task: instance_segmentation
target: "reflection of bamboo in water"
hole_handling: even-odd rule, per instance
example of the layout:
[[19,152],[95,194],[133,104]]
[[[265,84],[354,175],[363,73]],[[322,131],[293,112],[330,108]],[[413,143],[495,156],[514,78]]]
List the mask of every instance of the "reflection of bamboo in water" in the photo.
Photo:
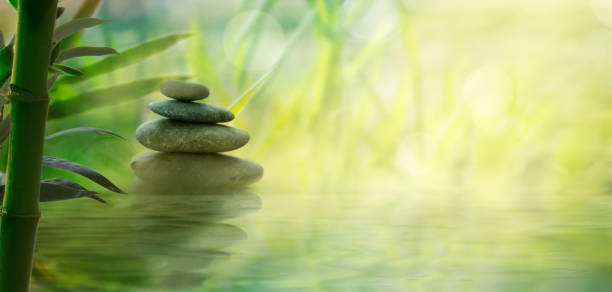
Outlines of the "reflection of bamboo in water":
[[[176,288],[198,286],[209,277],[207,268],[212,262],[228,258],[229,254],[222,249],[246,238],[246,233],[238,227],[218,221],[241,216],[261,208],[259,196],[240,190],[225,190],[203,194],[185,194],[151,193],[135,195],[134,201],[113,214],[65,214],[56,220],[49,220],[40,228],[38,256],[40,273],[35,273],[34,282],[48,289],[55,287],[95,290],[103,290],[108,287],[169,287]],[[58,229],[71,231],[58,233]]]

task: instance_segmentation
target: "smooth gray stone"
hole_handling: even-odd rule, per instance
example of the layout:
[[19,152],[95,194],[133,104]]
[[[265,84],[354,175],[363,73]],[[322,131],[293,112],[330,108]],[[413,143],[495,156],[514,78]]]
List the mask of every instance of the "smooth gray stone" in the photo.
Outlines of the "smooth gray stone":
[[222,154],[214,153],[168,153],[155,152],[140,155],[133,159],[130,165],[136,176],[144,181],[155,185],[180,188],[187,186],[209,189],[223,187],[236,187],[248,185],[259,180],[263,175],[263,168],[257,163],[244,159]]
[[187,122],[204,123],[219,123],[232,121],[234,118],[234,114],[229,110],[216,106],[202,103],[192,102],[187,102],[172,100],[165,100],[150,103],[148,107],[152,111],[158,114],[171,119]]
[[162,118],[142,124],[136,131],[136,139],[144,146],[153,150],[167,152],[222,152],[234,150],[244,146],[248,142],[250,137],[248,133],[242,130],[222,125],[214,124],[198,124],[176,121],[166,118]]
[[160,85],[160,89],[161,93],[168,97],[179,100],[186,101],[200,100],[205,98],[209,96],[209,90],[206,86],[196,83],[187,81],[173,80],[166,80]]

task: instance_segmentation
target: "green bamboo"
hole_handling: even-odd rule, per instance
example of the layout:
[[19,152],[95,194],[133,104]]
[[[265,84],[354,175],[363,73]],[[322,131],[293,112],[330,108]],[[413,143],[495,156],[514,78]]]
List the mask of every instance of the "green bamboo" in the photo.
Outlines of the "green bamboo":
[[57,7],[57,0],[19,0],[18,9],[18,19],[10,98],[11,102],[11,136],[9,142],[9,156],[6,191],[4,198],[0,238],[0,292],[15,292],[28,291],[35,243],[37,223],[40,217],[39,197],[44,133],[49,101],[47,94],[47,69],[49,64],[52,38]]

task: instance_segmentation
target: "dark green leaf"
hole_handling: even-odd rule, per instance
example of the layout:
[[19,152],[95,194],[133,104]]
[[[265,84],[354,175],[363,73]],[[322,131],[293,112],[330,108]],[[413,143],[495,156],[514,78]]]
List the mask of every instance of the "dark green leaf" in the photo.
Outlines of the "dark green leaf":
[[[94,14],[100,4],[101,0],[84,0],[79,8],[75,14],[74,13],[73,19],[83,18],[90,17]],[[83,31],[80,31],[66,38],[62,41],[62,48],[67,48],[74,47],[76,43],[80,40]]]
[[78,18],[58,27],[55,31],[53,38],[53,42],[58,42],[71,35],[83,29],[92,27],[109,22],[111,20],[105,20],[94,18]]
[[78,69],[77,69],[73,67],[61,64],[54,64],[49,67],[52,72],[63,74],[61,75],[74,76],[82,76],[84,73]]
[[88,56],[118,55],[119,54],[115,49],[108,47],[74,47],[76,48],[71,48],[60,52],[55,62],[60,63],[68,59],[77,57]]
[[13,56],[13,46],[12,41],[11,43],[5,47],[1,49],[0,50],[0,84],[3,84],[8,78],[9,77],[12,70]]
[[53,119],[62,118],[71,115],[76,114],[98,107],[108,105],[112,105],[116,103],[135,99],[154,92],[158,90],[159,86],[164,80],[173,79],[186,80],[191,77],[182,75],[184,76],[168,76],[146,79],[87,92],[64,100],[55,101],[50,105],[49,110],[48,118]]
[[0,121],[0,145],[8,138],[10,130],[10,119],[11,121],[10,114],[4,117],[2,121]]
[[57,7],[56,15],[56,19],[60,18],[63,14],[65,12],[65,8],[63,7]]
[[135,64],[164,51],[177,43],[181,40],[193,35],[188,33],[186,34],[175,34],[152,40],[123,51],[120,55],[110,56],[80,69],[86,74],[80,77],[70,77],[64,78],[58,81],[58,85],[74,84],[88,79],[97,76],[109,73],[127,66]]
[[103,136],[109,135],[117,137],[122,139],[125,140],[125,138],[118,134],[109,130],[99,128],[89,127],[77,127],[79,128],[74,128],[61,131],[55,133],[47,136],[46,135],[45,140],[49,140],[60,136],[72,133],[83,132],[93,132],[96,134]]
[[125,193],[117,187],[101,174],[93,170],[76,163],[69,161],[57,158],[49,157],[43,157],[43,165],[56,168],[67,170],[76,173],[85,177],[95,182],[105,188],[111,191],[118,193]]
[[[40,201],[43,202],[59,201],[87,197],[103,203],[107,203],[104,200],[97,196],[96,197],[97,192],[87,190],[79,184],[60,178],[50,179],[41,181],[40,190]],[[3,199],[5,186],[3,183],[0,187],[0,200]]]
[[5,45],[5,44],[4,36],[1,30],[0,33],[0,49],[4,47]]
[[17,10],[18,4],[18,0],[8,0],[8,3],[16,10]]
[[55,73],[53,76],[48,79],[47,90],[49,91],[54,85],[57,80],[57,78],[62,74],[58,73]]
[[[52,64],[56,63],[55,61],[57,58],[60,52],[60,50],[61,42],[57,42],[59,43],[55,44],[52,50],[50,58],[50,63],[48,64]],[[58,61],[57,63],[59,63]]]
[[10,84],[10,80],[7,79],[4,83],[5,84],[0,85],[0,109],[6,104],[8,103],[8,97],[7,97],[9,90]]

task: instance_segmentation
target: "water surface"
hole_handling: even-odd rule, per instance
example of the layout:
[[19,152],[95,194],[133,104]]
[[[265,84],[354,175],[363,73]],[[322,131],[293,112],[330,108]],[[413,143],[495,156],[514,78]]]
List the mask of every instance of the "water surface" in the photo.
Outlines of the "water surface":
[[35,275],[33,282],[33,291],[419,291],[610,291],[612,287],[612,254],[608,251],[612,240],[612,211],[609,197],[580,191],[537,194],[481,194],[451,190],[409,189],[399,192],[328,192],[299,194],[268,191],[261,188],[252,191],[234,191],[222,193],[186,195],[174,194],[143,194],[114,197],[109,207],[87,199],[44,204],[44,216],[40,226]]

